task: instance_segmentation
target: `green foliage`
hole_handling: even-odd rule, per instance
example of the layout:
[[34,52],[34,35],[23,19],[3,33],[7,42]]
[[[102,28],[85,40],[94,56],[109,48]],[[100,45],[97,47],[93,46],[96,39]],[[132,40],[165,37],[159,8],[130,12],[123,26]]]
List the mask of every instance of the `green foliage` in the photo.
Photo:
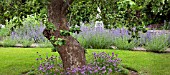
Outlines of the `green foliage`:
[[0,23],[3,24],[4,24],[6,19],[8,19],[8,20],[13,18],[16,17],[17,17],[16,22],[14,23],[19,23],[16,25],[21,25],[21,22],[19,20],[24,16],[25,18],[27,14],[28,15],[35,13],[41,13],[41,17],[43,17],[43,14],[46,14],[46,4],[49,3],[45,0],[1,0],[0,3],[0,8],[3,10],[0,10]]
[[14,18],[8,21],[9,20],[5,20],[5,25],[6,23],[5,28],[1,28],[0,31],[0,36],[5,37],[9,35],[10,35],[11,31],[11,28],[12,30],[14,26],[13,21],[15,21],[17,17],[14,17]]
[[13,40],[13,39],[9,37],[5,37],[7,38],[3,39],[2,44],[3,47],[13,47],[17,44],[17,40]]
[[[33,40],[35,42],[33,43],[38,43],[40,41],[45,39],[45,38],[42,33],[45,27],[44,23],[43,25],[41,21],[40,15],[34,14],[31,15],[27,15],[27,17],[23,18],[22,23],[23,26],[17,27],[13,29],[15,30],[12,30],[10,36],[14,38],[15,39],[20,40],[24,39],[22,40],[28,40],[29,41]],[[9,21],[9,24],[13,24],[13,22],[10,23]]]
[[23,45],[23,47],[29,47],[35,42],[33,40],[22,39],[17,41],[19,42],[19,43]]
[[[14,27],[14,22],[16,18],[17,17],[15,17],[9,21],[6,21],[6,27],[1,29],[0,30],[0,35],[2,35],[2,38],[10,37],[9,40],[11,40],[11,38],[18,43],[23,45],[25,47],[30,47],[31,44],[36,43],[40,43],[44,42],[45,45],[46,44],[46,40],[42,33],[45,27],[42,23],[41,21],[42,19],[38,13],[38,16],[35,12],[35,14],[29,15],[26,16],[28,17],[23,17],[23,20],[22,18],[21,22],[23,26],[17,27],[15,28],[13,28],[13,25]],[[49,44],[45,47],[50,47],[51,47],[51,44]],[[12,28],[14,29],[12,30],[14,31],[11,30]],[[45,46],[43,44],[44,48]]]
[[166,30],[170,30],[170,22],[168,22],[165,20],[164,19],[164,24],[162,28],[160,29]]
[[97,5],[92,2],[92,0],[74,0],[73,4],[72,2],[70,9],[69,7],[69,12],[68,17],[69,21],[73,26],[76,25],[80,26],[80,22],[83,21],[84,22],[88,22],[91,20],[89,19],[94,19],[94,16],[91,15],[96,15]]
[[48,30],[52,30],[52,31],[56,30],[56,29],[53,23],[49,22],[46,20],[43,21],[43,22],[46,26],[47,31]]
[[41,15],[39,14],[33,13],[35,14],[27,15],[27,16],[22,18],[22,21],[21,21],[23,25],[27,25],[27,24],[35,26],[38,25],[39,27],[42,20]]
[[66,41],[65,40],[61,38],[57,38],[57,40],[55,36],[51,36],[50,40],[53,45],[55,45],[52,50],[52,52],[56,52],[58,49],[57,45],[58,46],[61,46],[66,44]]
[[61,38],[58,38],[57,41],[54,42],[55,45],[61,46],[66,44],[66,41]]
[[144,47],[146,50],[151,51],[159,51],[157,52],[165,51],[168,47],[168,36],[166,35],[160,35],[158,36],[152,37],[152,39],[148,40],[147,41],[145,46]]
[[55,36],[51,36],[50,41],[55,41]]
[[21,19],[20,21],[22,25],[23,26],[18,27],[20,26],[15,27],[16,23],[15,22],[17,18],[18,17],[13,17],[15,18],[8,20],[10,21],[6,20],[6,24],[5,28],[0,29],[0,36],[4,37],[5,38],[6,36],[10,36],[13,37],[13,40],[18,40],[16,41],[20,40],[24,39],[23,38],[28,41],[34,39],[34,43],[35,41],[36,43],[45,38],[42,33],[42,32],[45,27],[41,22],[42,18],[41,20],[39,13],[37,16],[37,14],[33,14],[31,15],[27,15],[27,17],[23,17],[22,21]]
[[[71,23],[71,25],[81,25],[79,24],[81,21],[86,22],[97,20],[101,20],[103,21],[105,25],[104,26],[109,29],[112,28],[123,27],[123,26],[127,27],[130,32],[129,31],[129,35],[130,33],[132,38],[136,38],[138,39],[139,37],[138,32],[140,31],[145,32],[148,30],[144,27],[149,24],[163,23],[164,19],[165,20],[169,21],[170,16],[169,18],[170,12],[169,14],[170,8],[170,1],[168,0],[75,0],[71,6],[69,10],[68,18]],[[100,15],[100,18],[96,18],[97,13],[98,14]],[[97,12],[97,8],[98,8],[102,11],[101,12]],[[135,30],[132,29],[135,28]],[[168,27],[163,27],[166,28]],[[91,6],[92,5],[94,6]]]
[[135,47],[138,46],[138,41],[135,39],[133,39],[130,43],[128,42],[129,38],[127,36],[123,36],[121,37],[117,37],[113,40],[116,40],[114,42],[114,46],[115,46],[119,49],[127,50],[131,50]]
[[[108,29],[122,27],[128,27],[128,30],[132,32],[128,34],[131,34],[132,36],[132,38],[139,38],[138,36],[138,32],[141,31],[147,32],[146,31],[145,27],[146,23],[144,22],[143,21],[143,16],[144,18],[145,14],[140,14],[140,10],[144,7],[139,6],[135,1],[129,0],[100,0],[98,1],[94,0],[90,0],[86,1],[84,0],[78,1],[80,0],[75,0],[75,3],[73,3],[69,10],[70,10],[69,17],[74,18],[71,22],[72,25],[79,25],[80,21],[87,22],[89,22],[89,20],[96,20],[100,21],[102,20],[104,24],[104,27]],[[96,16],[98,13],[100,17],[98,18],[96,18]],[[96,10],[99,9],[100,9],[100,11]],[[134,31],[133,28],[136,28]],[[92,4],[89,3],[93,3],[93,7]],[[138,13],[139,11],[139,15],[137,15]]]
[[93,32],[94,33],[96,34],[91,34],[93,33],[89,34],[91,32],[84,34],[79,33],[81,34],[75,35],[75,36],[81,45],[85,48],[101,49],[106,49],[110,48],[111,44],[112,46],[114,41],[113,35],[112,37],[108,32],[102,33],[98,32],[100,33],[96,32],[97,33]]
[[69,32],[73,33],[77,33],[75,32],[79,33],[81,31],[80,28],[80,27],[75,26],[71,26]]
[[7,28],[3,28],[1,29],[0,30],[0,36],[2,37],[3,36],[7,36],[9,34],[9,30]]
[[52,48],[53,46],[50,41],[49,41],[46,37],[44,41],[40,41],[39,46],[41,48]]
[[[169,14],[170,8],[170,1],[168,0],[146,0],[147,6],[147,8],[146,6],[144,10],[146,11],[148,18],[149,19],[152,19],[151,21],[153,22],[151,23],[161,23],[165,20],[167,20],[169,21],[170,16],[169,18],[170,12]],[[153,20],[152,18],[154,18]]]
[[68,31],[64,30],[60,30],[60,35],[63,36],[70,36],[72,33]]

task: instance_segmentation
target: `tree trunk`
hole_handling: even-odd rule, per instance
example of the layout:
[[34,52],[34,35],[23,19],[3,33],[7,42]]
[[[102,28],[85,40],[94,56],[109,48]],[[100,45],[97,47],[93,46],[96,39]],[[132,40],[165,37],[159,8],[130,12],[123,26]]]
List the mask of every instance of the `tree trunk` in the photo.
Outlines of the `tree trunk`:
[[[60,54],[63,64],[64,69],[67,70],[67,68],[74,69],[72,68],[80,67],[84,65],[85,65],[85,49],[82,47],[81,46],[76,39],[71,36],[61,36],[59,30],[69,30],[69,27],[67,27],[67,22],[66,18],[67,10],[69,6],[73,1],[74,0],[65,0],[69,2],[64,2],[64,0],[51,0],[49,5],[48,6],[48,21],[53,23],[55,25],[56,29],[55,31],[45,29],[43,33],[46,38],[50,39],[50,36],[55,36],[56,38],[54,39],[60,38],[64,39],[66,42],[66,44],[61,46],[58,46],[58,53]],[[55,46],[54,44],[53,46]]]

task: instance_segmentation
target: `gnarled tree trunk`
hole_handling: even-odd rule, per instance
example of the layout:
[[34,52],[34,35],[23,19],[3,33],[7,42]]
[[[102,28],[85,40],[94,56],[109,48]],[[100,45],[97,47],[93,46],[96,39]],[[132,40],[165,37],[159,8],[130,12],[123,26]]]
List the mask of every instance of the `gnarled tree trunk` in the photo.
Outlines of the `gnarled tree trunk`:
[[43,33],[45,37],[49,40],[51,36],[55,36],[56,38],[54,39],[60,38],[64,39],[66,42],[66,44],[58,47],[59,49],[58,48],[58,53],[60,54],[63,64],[64,69],[67,70],[65,69],[70,68],[72,69],[76,67],[80,67],[84,65],[85,65],[85,51],[83,47],[81,47],[81,46],[76,39],[75,39],[71,36],[61,36],[59,30],[69,30],[69,27],[67,27],[67,22],[66,18],[67,10],[69,6],[73,1],[74,0],[65,0],[68,2],[64,2],[64,0],[51,0],[49,5],[48,6],[48,18],[49,22],[51,22],[55,25],[56,29],[55,31],[45,29]]

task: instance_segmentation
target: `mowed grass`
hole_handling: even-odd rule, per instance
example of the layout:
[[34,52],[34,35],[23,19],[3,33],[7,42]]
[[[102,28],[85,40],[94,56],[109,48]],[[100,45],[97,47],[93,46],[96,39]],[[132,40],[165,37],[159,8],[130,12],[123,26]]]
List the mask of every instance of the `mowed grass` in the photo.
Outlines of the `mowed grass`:
[[[170,53],[162,53],[162,54],[147,52],[132,51],[120,50],[102,49],[88,49],[86,55],[87,61],[90,61],[92,56],[92,53],[95,52],[106,52],[110,54],[113,52],[116,54],[118,54],[118,57],[122,59],[122,64],[135,70],[137,70],[140,75],[170,75]],[[20,75],[24,72],[30,71],[32,66],[37,66],[37,64],[36,60],[35,60],[38,56],[36,52],[38,52],[44,57],[47,55],[58,55],[58,53],[56,52],[51,52],[51,49],[49,48],[0,48],[0,75]]]
[[51,53],[50,50],[51,49],[35,48],[0,48],[0,75],[18,75],[22,73],[23,72],[25,72],[31,70],[32,66],[36,65],[36,60],[35,60],[38,56],[36,52],[38,52],[45,55],[47,53],[53,54],[55,53]]

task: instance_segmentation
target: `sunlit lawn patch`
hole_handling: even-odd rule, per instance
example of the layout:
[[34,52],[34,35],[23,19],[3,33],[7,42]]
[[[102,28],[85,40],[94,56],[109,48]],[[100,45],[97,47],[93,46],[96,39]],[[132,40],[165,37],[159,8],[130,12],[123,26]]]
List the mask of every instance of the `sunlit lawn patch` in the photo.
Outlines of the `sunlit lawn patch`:
[[[100,49],[88,49],[87,52],[86,57],[88,62],[90,61],[93,52],[103,52],[103,51],[110,54],[111,55],[113,51],[116,54],[118,54],[118,57],[122,59],[122,64],[133,69],[137,70],[138,72],[139,73],[147,75],[168,75],[170,74],[169,69],[170,71],[170,54],[166,53],[162,54],[147,52],[129,51],[122,50]],[[36,52],[39,52],[44,58],[47,54],[47,52],[49,56],[53,54],[55,55],[59,55],[57,53],[53,53],[50,48],[0,48],[0,75],[17,75],[23,73],[21,72],[25,72],[30,71],[32,66],[36,66],[37,63],[36,62],[37,55]]]

